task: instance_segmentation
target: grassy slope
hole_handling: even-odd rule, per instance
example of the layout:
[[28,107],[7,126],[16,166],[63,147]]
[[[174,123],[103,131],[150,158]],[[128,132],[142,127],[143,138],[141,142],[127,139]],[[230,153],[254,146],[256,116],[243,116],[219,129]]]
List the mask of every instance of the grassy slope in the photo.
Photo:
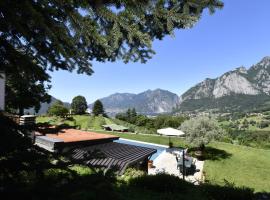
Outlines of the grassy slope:
[[[270,192],[270,150],[265,150],[252,148],[224,143],[215,142],[209,146],[222,150],[231,155],[231,156],[227,158],[222,160],[218,160],[214,161],[208,160],[205,163],[204,171],[206,171],[207,178],[211,183],[224,184],[224,178],[230,182],[234,182],[236,186],[247,186],[253,188],[257,191],[262,191],[264,190]],[[95,118],[88,116],[74,116],[77,125],[80,125],[83,130],[85,128],[97,130],[97,132],[105,132],[101,131],[100,124],[103,123],[109,124],[111,123],[110,119]],[[123,138],[136,140],[159,144],[168,145],[169,138],[160,136],[142,135],[136,134],[109,132],[111,134],[117,135]],[[175,146],[185,146],[185,142],[179,138],[171,138],[171,140]],[[41,117],[36,120],[39,122],[47,122],[48,120],[52,120],[52,118],[45,117]],[[70,124],[74,123],[74,121],[64,121]]]
[[89,130],[87,129],[94,130],[102,130],[102,128],[101,126],[105,124],[111,124],[112,122],[111,120],[103,117],[96,117],[84,115],[76,115],[72,116],[73,120],[64,120],[60,118],[54,117],[39,117],[37,118],[37,122],[40,123],[48,122],[53,125],[62,124],[60,123],[65,123],[72,126],[79,126],[80,129],[85,130]]
[[[165,145],[169,145],[169,137],[162,136],[156,135],[142,135],[138,134],[122,133],[115,133],[114,131],[113,135],[116,135],[122,138],[134,140],[137,140],[152,143]],[[174,146],[179,147],[184,147],[185,145],[184,141],[180,138],[171,138],[171,142],[172,141]]]
[[[212,183],[223,185],[225,179],[231,183],[235,183],[236,186],[244,186],[252,188],[256,191],[265,191],[270,192],[270,150],[266,150],[247,147],[238,145],[234,145],[225,143],[218,142],[214,142],[208,145],[219,150],[224,150],[228,154],[232,154],[228,158],[214,161],[208,159],[205,163],[204,170],[206,173],[207,180],[208,180]],[[123,138],[136,140],[160,144],[168,145],[168,139],[167,137],[129,134],[125,133],[112,133]],[[171,139],[175,146],[184,146],[184,141],[178,138],[171,138]]]
[[[262,121],[269,121],[263,117],[266,117],[262,115],[263,116],[252,116],[244,117],[240,119],[239,119],[235,121],[239,121],[242,124],[245,119],[248,121],[251,121],[252,120],[256,122],[256,123],[260,123]],[[270,125],[269,127],[261,128],[257,127],[257,125],[252,126],[254,125],[249,124],[249,128],[248,126],[247,130],[252,131],[258,131],[256,130],[262,131],[260,130],[266,131],[270,131]],[[219,123],[222,125],[227,126],[232,122],[228,121],[223,121]]]
[[245,186],[256,189],[254,191],[266,191],[270,192],[270,151],[268,150],[257,149],[248,147],[235,145],[224,143],[213,143],[209,146],[225,151],[232,156],[222,160],[214,160],[216,161],[209,160],[205,162],[204,170],[207,178],[211,183],[224,184],[224,179],[228,180],[227,181],[235,183],[235,185],[240,186]]

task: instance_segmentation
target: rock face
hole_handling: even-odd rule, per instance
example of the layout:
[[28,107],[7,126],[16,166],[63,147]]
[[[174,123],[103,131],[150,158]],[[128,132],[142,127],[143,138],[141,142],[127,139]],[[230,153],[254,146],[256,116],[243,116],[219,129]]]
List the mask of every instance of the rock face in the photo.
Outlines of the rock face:
[[[184,109],[186,109],[182,107],[187,104],[186,101],[192,101],[194,105],[194,103],[199,103],[195,101],[200,99],[200,102],[205,102],[201,100],[211,99],[211,101],[217,100],[218,101],[222,98],[230,102],[230,96],[236,97],[237,95],[241,95],[241,98],[255,96],[263,96],[265,97],[270,95],[270,57],[264,57],[258,64],[251,66],[248,70],[244,67],[240,67],[226,73],[219,77],[215,79],[207,79],[200,83],[196,85],[184,93],[180,98],[181,99],[179,107]],[[238,103],[241,104],[241,102]]]
[[248,80],[243,73],[237,69],[237,70],[225,74],[217,79],[214,84],[214,88],[212,92],[214,97],[217,98],[225,96],[228,96],[232,94],[239,94],[256,95],[260,93],[260,91],[249,81]]
[[[177,105],[179,101],[179,97],[177,95],[166,90],[158,89],[154,90],[148,90],[144,92],[138,94],[124,93],[116,93],[104,98],[100,99],[103,104],[105,109],[109,114],[113,114],[126,111],[129,108],[135,108],[137,112],[145,114],[154,114],[167,113],[171,112],[173,108]],[[89,107],[92,108],[93,104],[90,104]]]

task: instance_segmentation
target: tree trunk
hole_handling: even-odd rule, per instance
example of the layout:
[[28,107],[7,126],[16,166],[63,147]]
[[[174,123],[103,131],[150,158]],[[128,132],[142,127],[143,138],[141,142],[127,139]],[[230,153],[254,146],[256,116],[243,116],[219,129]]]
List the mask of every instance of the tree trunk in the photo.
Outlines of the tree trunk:
[[199,150],[203,152],[205,149],[205,145],[203,144],[201,144],[199,148]]
[[24,108],[20,107],[19,110],[19,114],[20,116],[24,115]]

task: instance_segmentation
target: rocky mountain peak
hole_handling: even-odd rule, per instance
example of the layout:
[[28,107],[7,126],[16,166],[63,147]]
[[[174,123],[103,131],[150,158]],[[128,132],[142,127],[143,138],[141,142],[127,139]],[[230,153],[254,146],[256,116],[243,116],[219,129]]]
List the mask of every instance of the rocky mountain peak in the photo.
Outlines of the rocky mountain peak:
[[266,56],[260,61],[256,64],[252,66],[248,69],[242,66],[235,69],[225,73],[219,77],[215,79],[207,79],[198,84],[191,88],[183,94],[180,98],[181,99],[180,106],[180,110],[187,110],[192,111],[196,110],[209,109],[227,110],[243,109],[244,106],[246,110],[247,109],[251,109],[267,101],[270,101],[270,56]]
[[[106,112],[107,112],[112,115],[117,113],[126,111],[129,108],[135,108],[139,113],[148,114],[154,114],[171,112],[174,106],[175,108],[178,103],[179,103],[179,97],[175,94],[166,90],[158,89],[154,89],[156,90],[148,90],[138,94],[124,93],[120,93],[114,94],[104,98],[100,99],[102,102],[105,108]],[[92,107],[92,104],[89,106]]]
[[248,72],[248,70],[243,66],[236,68],[235,71],[240,73],[247,74]]
[[215,79],[206,79],[200,83],[196,85],[190,89],[181,96],[182,101],[189,99],[215,98],[218,98],[235,94],[253,95],[257,95],[263,93],[270,94],[270,57],[268,56],[262,59],[258,64],[254,65],[249,69],[242,66],[237,68],[234,70],[225,73],[219,77]]

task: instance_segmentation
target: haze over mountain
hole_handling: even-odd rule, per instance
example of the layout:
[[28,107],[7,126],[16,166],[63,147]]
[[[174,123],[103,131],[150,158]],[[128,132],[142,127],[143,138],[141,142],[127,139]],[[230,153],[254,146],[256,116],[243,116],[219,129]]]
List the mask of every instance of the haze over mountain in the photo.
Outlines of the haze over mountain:
[[[55,102],[59,100],[60,99],[54,98],[56,97],[51,96],[51,102],[49,103],[41,103],[41,106],[39,112],[37,113],[38,115],[45,114],[46,114],[50,106],[55,103]],[[30,113],[28,114],[35,114],[35,112],[34,108],[29,108],[31,109],[25,109],[24,113],[26,114]],[[65,107],[70,108],[70,103],[66,102],[63,102],[65,106]]]
[[[166,90],[158,89],[154,90],[148,90],[138,94],[126,93],[116,93],[104,98],[100,99],[103,104],[106,111],[107,112],[113,114],[126,111],[129,108],[135,108],[137,112],[145,114],[156,114],[167,113],[172,112],[172,109],[179,103],[179,99],[178,95],[173,93]],[[90,104],[89,107],[91,108],[93,104]]]
[[[192,87],[179,97],[178,95],[167,90],[158,89],[154,90],[148,90],[138,94],[128,93],[116,93],[100,99],[102,102],[107,113],[112,115],[117,113],[126,111],[129,108],[135,108],[139,113],[153,115],[172,112],[176,107],[176,112],[211,111],[222,112],[245,111],[252,111],[270,108],[270,57],[264,57],[261,61],[249,68],[239,67],[233,70],[229,71],[214,79],[207,78],[203,81]],[[52,102],[49,104],[43,103],[39,112],[40,115],[46,113],[50,105],[58,99],[52,97]],[[91,110],[93,103],[88,106]],[[68,108],[70,103],[65,103]],[[33,110],[29,110],[31,114]]]
[[210,79],[208,78],[191,88],[182,95],[180,97],[180,103],[177,108],[181,111],[202,111],[210,109],[213,109],[217,111],[245,111],[265,107],[270,98],[270,57],[264,57],[260,62],[252,66],[248,69],[244,67],[240,67],[233,70],[225,73],[219,77],[215,79]]

